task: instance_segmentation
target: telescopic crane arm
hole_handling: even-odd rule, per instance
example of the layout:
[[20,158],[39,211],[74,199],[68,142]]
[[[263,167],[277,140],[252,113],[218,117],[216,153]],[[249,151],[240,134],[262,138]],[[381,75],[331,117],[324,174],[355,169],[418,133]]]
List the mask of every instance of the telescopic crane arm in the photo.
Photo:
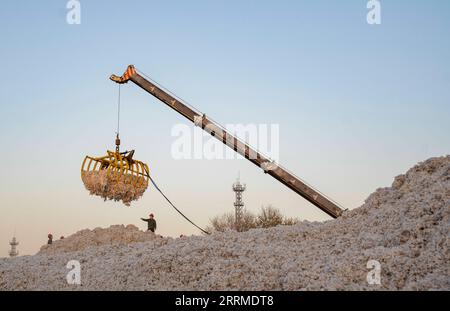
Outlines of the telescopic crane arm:
[[342,214],[343,210],[325,196],[306,184],[298,178],[260,153],[228,132],[215,122],[211,120],[204,114],[198,113],[164,90],[155,84],[149,81],[137,72],[133,65],[130,65],[122,76],[111,75],[110,79],[115,82],[121,84],[131,81],[173,109],[217,139],[225,144],[250,161],[264,170],[264,172],[270,175],[294,191],[332,217],[337,218]]

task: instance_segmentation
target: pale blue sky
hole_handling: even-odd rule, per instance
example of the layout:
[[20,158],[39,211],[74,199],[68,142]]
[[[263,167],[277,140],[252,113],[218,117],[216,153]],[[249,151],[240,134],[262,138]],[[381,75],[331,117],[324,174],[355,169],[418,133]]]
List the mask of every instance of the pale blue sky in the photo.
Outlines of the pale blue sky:
[[[129,222],[144,227],[138,218],[154,211],[162,235],[197,234],[197,230],[171,210],[153,189],[149,189],[143,198],[130,208],[89,196],[83,187],[79,175],[81,160],[86,154],[100,155],[113,147],[115,127],[117,86],[108,80],[110,73],[121,74],[129,63],[134,65],[221,123],[278,123],[280,127],[280,159],[282,164],[346,207],[355,208],[377,187],[390,185],[393,178],[421,160],[449,153],[450,147],[450,1],[382,1],[382,25],[372,26],[366,23],[366,0],[324,1],[82,1],[81,25],[67,25],[65,0],[3,2],[0,7],[0,67],[3,72],[0,78],[0,141],[3,158],[0,182],[0,256],[7,256],[8,242],[16,229],[22,254],[35,253],[50,231],[56,236],[70,234],[80,229]],[[148,162],[156,180],[179,207],[196,222],[206,226],[209,218],[233,208],[231,186],[239,171],[249,189],[243,194],[249,210],[256,211],[263,204],[273,204],[287,215],[312,220],[325,220],[327,216],[244,160],[176,161],[171,158],[170,147],[174,139],[170,134],[172,126],[185,120],[134,85],[128,84],[122,88],[122,117],[121,132],[124,148],[136,148],[136,158]]]

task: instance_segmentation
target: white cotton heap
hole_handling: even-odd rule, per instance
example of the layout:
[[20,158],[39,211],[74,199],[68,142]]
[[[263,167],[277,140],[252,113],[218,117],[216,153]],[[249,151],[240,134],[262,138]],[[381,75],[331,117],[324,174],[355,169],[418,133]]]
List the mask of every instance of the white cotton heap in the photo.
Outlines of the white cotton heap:
[[133,225],[114,225],[107,228],[96,228],[92,230],[86,229],[79,231],[72,235],[63,239],[57,240],[50,245],[46,245],[42,246],[38,254],[47,254],[47,255],[66,252],[82,251],[88,248],[106,245],[121,245],[139,242],[149,241],[155,238],[155,234],[150,231],[142,231],[137,227]]
[[[36,255],[0,259],[0,290],[221,290],[450,290],[450,156],[428,159],[413,167],[404,175],[396,177],[391,187],[376,190],[361,207],[345,212],[339,219],[322,222],[300,222],[296,225],[252,230],[242,233],[231,231],[204,236],[195,236],[179,238],[157,238],[149,235],[149,240],[139,238],[124,240],[125,244],[103,243],[87,248],[76,246],[72,249],[65,247],[50,253],[51,245]],[[74,258],[81,263],[81,286],[68,285],[66,281],[67,263]],[[368,277],[374,268],[368,262],[379,262],[379,284],[369,284]],[[113,231],[103,231],[106,240],[122,239],[121,235],[137,230],[132,227],[122,228],[119,235],[106,236]],[[87,240],[96,241],[96,234],[86,232],[75,236],[86,235]]]

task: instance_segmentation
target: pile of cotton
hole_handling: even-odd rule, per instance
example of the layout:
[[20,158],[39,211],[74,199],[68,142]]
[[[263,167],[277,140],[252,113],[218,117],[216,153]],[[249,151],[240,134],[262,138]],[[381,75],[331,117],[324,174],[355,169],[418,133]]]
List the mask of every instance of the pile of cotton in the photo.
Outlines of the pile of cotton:
[[[69,243],[62,250],[57,243],[42,250],[37,255],[0,259],[0,290],[234,290],[450,290],[450,156],[430,159],[415,166],[404,175],[396,177],[391,187],[379,189],[371,195],[361,207],[345,212],[339,219],[322,222],[300,222],[296,225],[252,230],[245,232],[231,231],[204,236],[194,236],[174,239],[157,237],[146,238],[146,233],[138,233],[135,227],[121,227],[119,231],[104,231],[105,237],[99,232],[79,232],[62,243]],[[68,284],[66,278],[68,272],[67,263],[73,259],[80,263],[81,285]],[[84,236],[92,247],[79,246],[75,236]],[[109,243],[110,240],[123,239],[117,235],[124,235],[123,244]],[[128,232],[132,232],[136,237],[127,237]],[[114,238],[106,236],[113,232]],[[72,249],[70,242],[75,244]]]
[[155,238],[155,234],[150,231],[140,231],[135,225],[113,225],[106,229],[100,228],[96,228],[92,230],[87,229],[79,231],[72,235],[63,239],[55,241],[50,245],[46,245],[42,246],[38,254],[52,254],[66,252],[82,251],[90,247],[95,247],[105,245],[121,245],[139,242],[149,241]]

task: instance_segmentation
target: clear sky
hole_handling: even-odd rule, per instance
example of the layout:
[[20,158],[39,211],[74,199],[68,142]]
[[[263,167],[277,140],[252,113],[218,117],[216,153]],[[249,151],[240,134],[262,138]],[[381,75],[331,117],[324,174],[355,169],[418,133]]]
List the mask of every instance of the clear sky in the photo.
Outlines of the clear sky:
[[[121,74],[131,63],[221,123],[275,123],[280,125],[280,162],[291,170],[347,208],[356,208],[378,187],[390,185],[393,178],[421,160],[450,153],[450,1],[381,0],[382,25],[370,25],[366,22],[367,0],[327,1],[323,0],[305,1],[81,1],[81,25],[66,24],[66,0],[34,1],[14,0],[0,4],[0,117],[0,140],[3,165],[0,174],[0,256],[7,256],[8,241],[16,231],[21,254],[34,254],[45,241],[47,234],[68,235],[81,229],[133,223],[144,230],[145,224],[138,219],[154,212],[161,235],[198,234],[197,230],[172,210],[153,188],[149,188],[143,198],[131,207],[89,196],[80,179],[80,164],[85,155],[100,155],[113,148],[116,122],[117,85],[108,80],[110,73]],[[264,204],[273,204],[286,215],[311,220],[326,220],[327,216],[275,180],[244,160],[173,160],[170,151],[173,140],[171,130],[174,125],[189,122],[131,83],[122,87],[122,110],[121,133],[124,149],[136,148],[136,158],[148,162],[153,176],[170,198],[193,220],[204,226],[211,217],[234,209],[231,187],[239,172],[247,187],[244,197],[247,208],[255,212]]]

